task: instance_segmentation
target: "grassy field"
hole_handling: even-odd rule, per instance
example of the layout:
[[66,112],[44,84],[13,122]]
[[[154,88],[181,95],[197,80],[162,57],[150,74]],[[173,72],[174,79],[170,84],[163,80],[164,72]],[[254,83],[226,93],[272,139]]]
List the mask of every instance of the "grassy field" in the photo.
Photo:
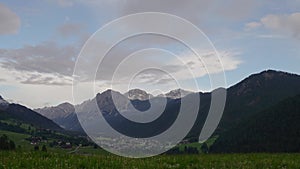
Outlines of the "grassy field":
[[51,168],[77,169],[87,168],[91,169],[96,168],[122,169],[147,168],[152,169],[175,168],[219,168],[261,168],[272,168],[276,169],[280,168],[300,168],[300,154],[226,154],[222,155],[212,154],[202,155],[204,154],[196,155],[162,155],[150,158],[140,159],[131,159],[107,154],[105,155],[71,155],[66,153],[40,152],[25,152],[11,151],[13,152],[2,151],[0,154],[0,168],[46,168],[53,169]]
[[[14,168],[27,169],[31,168],[46,169],[62,168],[63,169],[85,169],[83,168],[91,169],[95,168],[122,169],[141,169],[145,168],[154,169],[177,168],[190,169],[213,168],[217,169],[221,168],[230,168],[234,169],[238,168],[242,169],[255,168],[281,169],[290,168],[300,168],[300,154],[209,154],[187,155],[163,155],[142,159],[133,159],[116,156],[106,152],[100,148],[96,149],[91,146],[83,147],[79,148],[76,154],[70,154],[76,147],[72,149],[51,148],[47,146],[47,152],[37,151],[33,151],[33,146],[29,144],[30,143],[24,139],[29,137],[29,135],[10,132],[0,130],[0,135],[4,134],[8,135],[10,139],[14,140],[16,144],[22,146],[14,151],[0,151],[0,169],[7,169]],[[200,149],[201,144],[197,143],[190,143],[192,144],[179,145],[180,150],[185,146],[195,147]]]
[[4,134],[8,136],[9,138],[10,139],[14,141],[17,146],[21,146],[24,149],[28,150],[34,146],[30,146],[28,141],[25,140],[25,139],[30,137],[30,135],[17,133],[13,132],[5,131],[0,130],[0,136],[4,135]]

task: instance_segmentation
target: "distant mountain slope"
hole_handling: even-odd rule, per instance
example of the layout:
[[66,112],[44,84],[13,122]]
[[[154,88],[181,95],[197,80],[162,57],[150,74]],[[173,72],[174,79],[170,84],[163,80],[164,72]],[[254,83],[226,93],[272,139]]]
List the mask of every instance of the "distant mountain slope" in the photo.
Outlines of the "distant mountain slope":
[[50,119],[61,118],[62,118],[66,117],[75,112],[74,106],[72,104],[68,103],[62,103],[57,106],[47,107],[35,109],[33,110],[35,111],[46,117]]
[[5,100],[1,97],[3,96],[0,96],[0,110],[4,110],[8,107],[9,103]]
[[269,70],[256,74],[254,74],[237,84],[231,87],[227,91],[227,101],[224,113],[220,125],[220,129],[227,129],[232,126],[234,126],[240,122],[240,120],[256,112],[261,111],[273,105],[286,98],[300,94],[300,75],[292,74],[279,71]]
[[[227,98],[224,112],[221,120],[217,129],[215,133],[217,135],[226,131],[240,123],[242,119],[246,119],[250,116],[257,112],[261,111],[271,106],[276,104],[280,101],[286,98],[300,94],[300,75],[292,74],[273,70],[263,71],[263,72],[251,75],[247,78],[243,80],[235,85],[227,89]],[[205,93],[201,95],[201,99],[200,103],[201,105],[198,117],[195,124],[190,133],[188,137],[198,137],[201,130],[209,109],[211,100],[211,93]]]
[[32,110],[24,106],[17,104],[8,104],[6,107],[6,108],[0,110],[0,120],[5,120],[10,119],[17,120],[24,123],[31,124],[38,128],[41,128],[54,130],[59,131],[64,130],[57,125],[57,124],[43,116]]
[[81,127],[76,115],[74,106],[72,104],[68,103],[63,103],[57,106],[47,107],[43,108],[35,109],[35,111],[48,118],[52,120],[66,130],[83,132],[83,130]]
[[[33,147],[30,145],[30,141],[34,141],[41,142],[44,146],[44,141],[48,141],[48,143],[52,142],[52,143],[61,141],[70,143],[77,146],[81,145],[85,146],[86,145],[94,145],[93,143],[89,142],[85,135],[81,133],[77,132],[72,132],[64,130],[51,120],[28,108],[24,106],[17,104],[9,104],[8,102],[8,106],[4,109],[0,109],[0,132],[9,135],[18,135],[23,134],[27,135],[25,141],[24,138],[16,138],[16,143],[18,143],[23,139],[21,146],[27,147]],[[39,138],[38,141],[34,139]]]
[[286,99],[275,105],[265,110],[255,114],[249,118],[242,121],[236,126],[230,130],[221,134],[220,136],[212,147],[211,151],[216,152],[300,152],[300,95],[290,98]]

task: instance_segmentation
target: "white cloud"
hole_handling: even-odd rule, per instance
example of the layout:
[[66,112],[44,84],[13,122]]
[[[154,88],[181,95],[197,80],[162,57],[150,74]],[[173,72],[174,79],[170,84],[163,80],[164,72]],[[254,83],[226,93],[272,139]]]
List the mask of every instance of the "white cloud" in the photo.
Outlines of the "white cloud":
[[256,38],[269,39],[282,39],[287,37],[281,35],[275,34],[260,34],[256,36],[258,37]]
[[245,25],[245,29],[249,29],[248,30],[260,27],[261,26],[262,26],[267,29],[270,30],[275,33],[279,33],[294,37],[299,39],[300,37],[300,13],[298,12],[299,13],[283,14],[279,14],[277,15],[273,14],[267,15],[262,18],[261,18],[259,22],[252,22],[248,23]]
[[1,67],[11,70],[23,71],[28,72],[33,72],[53,74],[58,74],[66,76],[70,76],[72,75],[75,59],[80,49],[76,45],[64,46],[60,46],[54,42],[45,42],[38,45],[26,45],[21,48],[17,49],[0,49],[0,63]]
[[[196,78],[208,74],[203,67],[203,63],[191,54],[187,52],[182,52],[188,50],[181,43],[165,37],[149,35],[145,36],[136,37],[129,40],[116,46],[116,50],[112,50],[103,61],[103,64],[99,67],[99,71],[96,79],[105,82],[109,81],[117,68],[121,68],[118,80],[120,84],[126,84],[125,82],[129,80],[136,71],[148,66],[158,67],[175,75],[177,80],[183,80],[192,78],[187,68],[188,67],[192,68]],[[0,65],[5,70],[18,72],[13,75],[18,83],[23,84],[32,85],[63,86],[72,84],[71,79],[76,58],[80,50],[80,45],[76,45],[60,46],[53,42],[46,42],[36,45],[27,45],[17,49],[0,49]],[[119,65],[122,60],[134,52],[150,47],[159,49],[163,49],[178,55],[182,61],[180,62],[176,57],[172,57],[159,53],[143,54],[133,60],[127,60],[132,62],[123,67]],[[169,76],[157,71],[147,71],[148,76],[140,77],[136,80],[140,83],[147,83],[163,85],[167,84],[172,80]],[[221,52],[221,58],[225,71],[236,69],[241,62],[236,56],[238,54],[231,52]],[[205,57],[205,62],[211,73],[218,73],[223,70],[219,65],[216,56],[210,51],[202,53],[202,57]],[[90,72],[89,68],[97,67],[98,62],[87,60],[85,67],[87,70],[84,74],[88,77],[84,82],[92,82],[94,79],[94,74]],[[98,47],[92,52],[97,53]],[[110,87],[108,83],[104,86],[108,88]]]
[[14,34],[18,33],[18,32],[20,28],[21,23],[20,19],[17,14],[4,5],[0,3],[0,35],[7,34]]
[[281,32],[286,33],[294,37],[299,38],[300,38],[300,13],[291,13],[293,14],[279,15],[268,15],[264,17],[261,19],[261,23],[268,29]]
[[69,76],[65,76],[58,74],[41,73],[35,72],[24,72],[20,73],[16,73],[15,78],[16,76],[16,80],[20,81],[20,83],[25,84],[42,85],[55,86],[71,86],[72,84],[72,78]]
[[[207,52],[200,54],[201,60],[191,52],[185,52],[176,56],[167,54],[162,51],[149,49],[150,50],[144,50],[127,58],[117,65],[117,67],[112,66],[108,66],[104,63],[97,79],[99,86],[110,88],[112,84],[115,89],[124,92],[128,89],[128,84],[141,87],[147,90],[148,86],[151,90],[154,86],[158,89],[168,87],[170,90],[179,81],[191,81],[191,80],[203,77],[209,74],[217,74],[227,71],[236,69],[242,62],[237,56],[239,54],[235,52],[224,51],[220,52],[220,61],[214,51]],[[108,72],[111,70],[112,68],[112,72]],[[193,90],[197,90],[195,87]]]
[[[34,74],[41,76],[35,80],[41,79],[48,80],[45,78],[53,77],[55,81],[51,81],[56,83],[67,80],[63,77],[59,76],[54,76],[50,74],[41,74],[30,72],[26,72],[10,70],[5,69],[0,67],[0,76],[3,80],[0,83],[0,95],[5,99],[11,102],[23,104],[23,105],[35,108],[41,107],[47,103],[51,105],[56,105],[62,102],[68,101],[69,102],[73,102],[72,95],[72,86],[68,85],[56,85],[44,84],[42,83],[38,85],[34,84],[30,84],[18,83],[18,81],[26,80],[26,79]],[[18,78],[18,80],[15,79]]]
[[246,23],[245,28],[246,31],[250,31],[251,30],[256,29],[262,26],[263,25],[259,22],[248,22],[250,23]]

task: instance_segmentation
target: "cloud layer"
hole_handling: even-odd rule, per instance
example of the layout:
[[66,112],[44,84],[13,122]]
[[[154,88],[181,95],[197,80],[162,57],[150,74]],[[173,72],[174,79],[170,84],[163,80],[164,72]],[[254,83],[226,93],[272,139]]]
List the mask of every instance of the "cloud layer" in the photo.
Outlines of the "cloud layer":
[[[122,89],[127,90],[126,83],[132,80],[144,89],[163,86],[162,90],[166,91],[175,86],[174,77],[180,81],[185,81],[190,84],[192,78],[189,68],[193,71],[196,79],[202,84],[205,91],[210,90],[210,84],[207,70],[204,68],[209,68],[210,73],[221,74],[220,62],[222,63],[225,71],[235,70],[234,73],[226,72],[230,85],[241,79],[241,75],[246,75],[258,70],[272,67],[277,69],[290,70],[297,72],[298,68],[296,64],[298,60],[292,60],[284,65],[281,56],[299,57],[299,50],[296,43],[300,38],[300,5],[299,0],[284,1],[238,0],[218,1],[204,0],[129,0],[98,0],[44,0],[36,3],[24,3],[4,2],[7,6],[0,4],[0,36],[4,34],[0,48],[0,76],[1,93],[10,92],[12,97],[21,100],[29,100],[35,105],[41,104],[32,102],[31,96],[36,96],[38,102],[42,94],[45,100],[52,103],[72,99],[65,99],[71,95],[73,69],[78,55],[86,39],[99,28],[109,22],[122,16],[139,12],[159,12],[173,14],[188,20],[201,29],[212,41],[216,45],[221,57],[219,61],[211,48],[203,47],[201,57],[205,60],[205,64],[186,49],[172,39],[143,36],[127,40],[114,48],[105,58],[96,75],[88,70],[83,73],[87,76],[84,80],[85,85],[89,86],[95,78],[98,87],[96,91],[100,92],[110,87],[110,81],[113,74],[117,73],[114,78],[116,84]],[[171,52],[178,56],[171,56],[163,52],[140,53],[130,59],[124,59],[135,52],[146,48],[154,48],[161,49]],[[199,40],[188,30],[179,28],[168,22],[168,27],[180,34],[192,40]],[[106,36],[111,39],[128,29],[133,30],[139,25],[129,24]],[[156,28],[160,27],[161,23],[142,20],[142,26]],[[86,58],[86,68],[97,67],[99,62],[94,62]],[[88,94],[84,93],[82,99],[92,98],[94,93]],[[158,69],[141,70],[149,66],[157,67]],[[101,41],[99,45],[106,45],[111,43],[106,41]],[[95,53],[99,52],[99,46],[96,46]],[[267,47],[263,47],[268,41]],[[240,67],[244,61],[244,67]],[[54,100],[48,100],[50,96]],[[208,83],[204,82],[208,78]],[[59,96],[54,95],[59,92]]]
[[60,46],[54,42],[45,42],[38,45],[26,45],[21,48],[17,49],[0,49],[1,66],[8,69],[12,70],[32,72],[59,74],[67,76],[71,76],[73,71],[73,66],[75,62],[74,61],[79,51],[75,46]]
[[291,36],[295,38],[300,38],[300,13],[298,12],[299,13],[283,14],[277,15],[273,14],[267,15],[261,18],[259,22],[251,22],[246,24],[245,27],[246,30],[251,30],[256,29],[263,26],[263,27],[276,33],[287,34],[285,35]]

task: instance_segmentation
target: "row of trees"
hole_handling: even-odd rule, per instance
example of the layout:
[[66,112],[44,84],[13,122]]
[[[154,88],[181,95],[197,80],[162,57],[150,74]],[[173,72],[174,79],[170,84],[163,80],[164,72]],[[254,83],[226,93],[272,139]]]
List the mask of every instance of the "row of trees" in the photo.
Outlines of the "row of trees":
[[[197,147],[184,146],[183,152],[182,149],[181,151],[179,147],[175,147],[166,152],[166,154],[199,154],[199,151]],[[204,142],[200,148],[202,153],[206,153],[205,154],[209,152],[209,148],[207,144],[205,143]]]

